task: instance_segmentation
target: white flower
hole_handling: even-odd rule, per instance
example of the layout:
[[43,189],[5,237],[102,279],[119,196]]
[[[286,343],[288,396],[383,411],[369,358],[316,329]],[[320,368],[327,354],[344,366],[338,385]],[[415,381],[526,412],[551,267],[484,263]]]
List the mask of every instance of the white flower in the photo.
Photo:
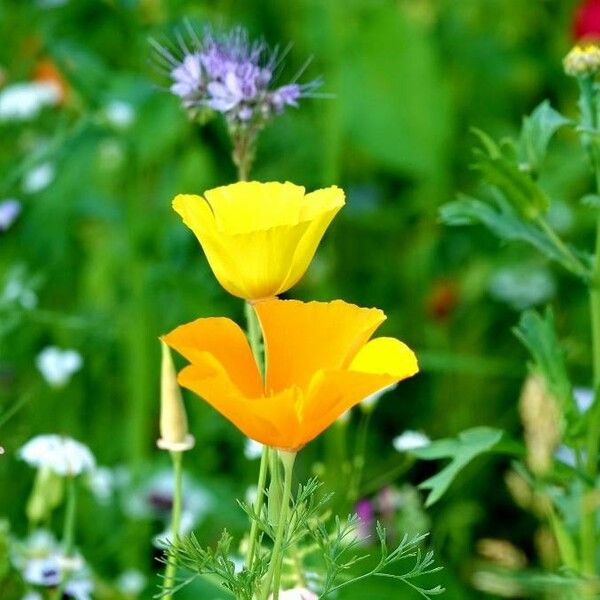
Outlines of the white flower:
[[[298,587],[289,590],[283,591],[279,593],[279,600],[318,600],[318,596],[309,590],[305,588]],[[268,599],[272,600],[273,596],[274,595],[270,595]]]
[[255,485],[247,486],[244,496],[246,502],[249,506],[253,506],[255,504],[258,492],[258,487]]
[[26,582],[31,584],[46,587],[53,587],[59,584],[61,580],[61,571],[58,554],[52,554],[45,557],[34,558],[28,559],[22,572],[23,577]]
[[144,574],[137,570],[132,569],[124,572],[117,578],[116,585],[121,593],[126,596],[138,596],[146,586],[147,580]]
[[16,303],[26,310],[30,310],[36,307],[38,301],[37,296],[32,286],[32,280],[27,275],[22,266],[17,265],[10,270],[5,279],[4,287],[0,292],[0,303]]
[[25,594],[26,595],[22,597],[22,600],[43,600],[42,595],[37,592],[30,591]]
[[104,109],[104,113],[109,123],[114,127],[118,129],[126,129],[135,121],[135,111],[132,105],[124,101],[118,100],[113,100],[107,104]]
[[36,366],[48,384],[52,386],[61,387],[68,383],[72,375],[80,369],[83,361],[80,355],[77,351],[70,349],[63,350],[54,346],[50,346],[43,349],[38,355],[36,359]]
[[21,213],[21,203],[14,199],[7,199],[0,202],[0,231],[7,231],[12,225]]
[[368,396],[361,401],[360,406],[364,411],[368,411],[373,409],[379,400],[383,395],[389,391],[393,390],[397,385],[395,383],[385,387],[378,391]]
[[[135,519],[161,519],[166,525],[170,523],[170,515],[173,502],[173,476],[171,470],[161,470],[133,490],[129,489],[126,481],[121,481],[120,485],[125,485],[126,490],[123,496],[124,502],[123,509],[131,517]],[[197,483],[184,473],[182,485],[182,511],[180,529],[183,534],[190,531],[209,513],[213,506],[213,497],[205,488]],[[161,548],[166,540],[172,538],[169,528],[154,538],[154,543]]]
[[22,83],[16,83],[6,87],[0,93],[0,122],[4,121],[17,120],[23,121],[35,118],[41,111],[44,107],[56,105],[60,99],[60,90],[55,84],[48,82],[26,82]]
[[90,471],[95,468],[95,459],[89,448],[73,439],[52,434],[35,436],[19,449],[18,456],[30,465],[39,468],[47,468],[60,476],[75,476],[81,473]]
[[69,598],[76,600],[91,600],[91,594],[93,590],[93,583],[89,577],[84,576],[79,578],[73,579],[67,582],[65,586],[65,591]]
[[33,194],[41,191],[50,185],[54,179],[55,175],[55,168],[51,163],[48,162],[38,165],[25,174],[22,184],[22,191],[25,193]]
[[115,486],[115,477],[112,470],[108,467],[100,466],[90,472],[87,478],[87,485],[99,502],[103,504],[107,503],[112,497]]
[[245,457],[249,460],[254,460],[260,458],[264,447],[263,444],[249,438],[248,438],[245,445],[244,452]]
[[394,438],[392,443],[395,449],[399,452],[407,452],[426,446],[430,444],[430,439],[423,433],[415,431],[407,430],[400,435]]
[[577,407],[581,413],[585,413],[589,409],[593,402],[594,397],[594,393],[592,389],[588,388],[576,387],[573,391],[574,396]]

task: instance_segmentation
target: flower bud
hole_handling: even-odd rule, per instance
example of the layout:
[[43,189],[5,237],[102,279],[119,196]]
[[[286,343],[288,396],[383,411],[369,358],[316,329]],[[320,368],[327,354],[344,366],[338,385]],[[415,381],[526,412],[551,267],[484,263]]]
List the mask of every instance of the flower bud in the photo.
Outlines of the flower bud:
[[161,438],[157,442],[158,448],[178,452],[187,450],[193,447],[195,442],[193,436],[188,433],[188,426],[186,413],[176,376],[176,372],[168,346],[161,340],[162,355],[161,372],[161,396],[160,429]]
[[34,482],[32,490],[26,505],[26,512],[28,520],[32,523],[38,523],[48,519],[53,510],[61,504],[63,497],[63,482],[62,478],[48,467],[43,466],[38,469]]
[[584,46],[580,45],[576,45],[566,56],[563,60],[563,66],[566,74],[575,77],[579,77],[592,76],[600,72],[600,49],[597,45],[589,44]]
[[552,465],[554,452],[560,440],[559,422],[560,414],[555,399],[546,389],[544,380],[538,375],[530,375],[525,382],[521,395],[519,406],[520,415],[524,428],[525,443],[527,450],[527,464],[534,473],[541,475],[549,471]]

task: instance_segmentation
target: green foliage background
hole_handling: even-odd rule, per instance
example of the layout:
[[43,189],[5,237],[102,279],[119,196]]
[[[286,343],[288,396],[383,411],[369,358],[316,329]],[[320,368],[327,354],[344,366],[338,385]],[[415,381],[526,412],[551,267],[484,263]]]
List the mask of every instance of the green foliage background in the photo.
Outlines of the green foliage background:
[[[293,43],[284,77],[293,75],[308,55],[313,57],[305,79],[321,76],[330,99],[306,100],[270,125],[261,137],[253,177],[259,180],[289,180],[312,189],[336,183],[347,191],[348,203],[327,234],[310,271],[291,293],[300,299],[335,299],[383,308],[389,317],[381,331],[400,337],[417,350],[423,373],[381,400],[371,424],[366,474],[376,476],[400,460],[391,447],[391,438],[407,428],[422,430],[433,438],[449,436],[479,424],[519,431],[516,402],[525,370],[525,352],[510,331],[519,318],[515,309],[490,296],[489,283],[498,269],[518,263],[539,269],[541,260],[521,248],[504,248],[481,229],[446,228],[437,222],[440,205],[473,188],[471,124],[500,137],[518,130],[522,117],[547,96],[566,115],[574,111],[575,89],[562,73],[561,60],[570,47],[570,21],[575,2],[515,0],[261,0],[249,1],[74,0],[53,8],[40,2],[0,0],[0,68],[7,83],[29,79],[41,59],[51,59],[67,80],[70,94],[64,106],[47,110],[32,123],[0,122],[0,197],[17,197],[25,203],[22,216],[10,231],[0,235],[0,275],[18,266],[36,282],[40,306],[33,312],[0,316],[0,414],[19,408],[0,428],[0,442],[7,452],[0,460],[0,514],[9,518],[16,533],[23,535],[23,508],[34,474],[12,452],[34,434],[60,431],[88,443],[102,465],[128,464],[136,474],[166,459],[156,450],[159,348],[156,337],[176,325],[202,315],[228,315],[242,321],[241,305],[218,287],[193,236],[169,207],[178,192],[197,192],[235,180],[226,132],[216,119],[202,129],[189,122],[176,99],[159,88],[164,82],[149,64],[149,36],[161,40],[188,18],[194,26],[243,24],[273,45]],[[532,521],[514,506],[501,480],[507,461],[482,459],[474,463],[431,511],[433,544],[446,568],[447,598],[483,597],[469,588],[477,538],[505,536],[531,554]],[[226,523],[242,524],[242,515],[230,498],[241,495],[256,476],[242,455],[243,438],[210,408],[191,396],[187,405],[197,446],[186,458],[187,467],[224,501],[201,531],[209,543]],[[81,512],[80,540],[92,563],[107,576],[134,565],[149,572],[153,567],[147,526],[120,523],[113,512],[96,509],[89,497]],[[573,371],[582,375],[588,370],[588,332],[582,329],[585,294],[556,272],[555,313]],[[544,186],[563,214],[589,183],[581,155],[572,140],[559,136]],[[49,343],[80,350],[86,365],[65,390],[50,390],[34,367],[35,355]],[[22,194],[22,177],[31,167],[49,160],[57,166],[55,182],[39,194]],[[300,471],[308,474],[314,461],[332,462],[333,433],[328,433],[301,453]],[[124,100],[135,107],[135,122],[127,129],[113,128],[102,110],[112,100]],[[435,466],[424,462],[402,477],[416,484],[435,473]],[[571,221],[568,237],[591,238],[591,221]],[[407,592],[369,587],[372,597],[413,597]],[[346,597],[366,597],[359,587]]]

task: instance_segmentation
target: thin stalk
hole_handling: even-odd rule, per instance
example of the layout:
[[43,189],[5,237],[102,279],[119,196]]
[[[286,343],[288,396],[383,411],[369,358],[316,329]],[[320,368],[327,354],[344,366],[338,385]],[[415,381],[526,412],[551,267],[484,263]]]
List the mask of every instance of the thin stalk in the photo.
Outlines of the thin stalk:
[[[587,473],[594,485],[598,472],[598,455],[600,440],[600,269],[600,214],[596,226],[596,244],[589,292],[592,342],[592,357],[594,400],[590,413],[587,435]],[[580,530],[582,565],[583,574],[591,576],[596,575],[596,550],[597,542],[595,516],[595,510],[591,509],[587,500],[587,494],[584,493],[581,500],[581,526]],[[582,125],[596,131],[598,126],[596,94],[593,80],[587,77],[579,79],[581,95]],[[596,193],[600,193],[600,163],[597,142],[593,139],[583,139],[587,148],[596,183]]]
[[252,567],[257,545],[259,524],[258,526],[258,517],[260,516],[264,502],[264,493],[269,463],[270,449],[266,445],[263,449],[261,457],[257,487],[257,493],[253,508],[256,518],[252,520],[249,537],[249,541],[245,564],[249,571]]
[[[264,379],[265,364],[262,346],[262,334],[259,322],[253,307],[249,302],[245,302],[245,314],[247,322],[248,338],[253,355],[259,370]],[[261,514],[264,502],[266,479],[271,456],[270,450],[266,445],[263,449],[260,464],[257,486],[257,493],[253,509],[256,516]],[[257,519],[253,519],[251,525],[249,536],[248,550],[245,563],[247,568],[251,569],[257,550],[257,545],[259,530],[259,525]]]
[[[62,542],[63,553],[65,558],[69,558],[73,554],[74,546],[75,525],[76,505],[76,489],[74,476],[67,476],[67,501],[65,515],[65,519],[63,527]],[[62,598],[68,574],[65,569],[62,569],[61,576],[61,580],[59,585],[52,596],[53,600],[59,600]]]
[[542,216],[538,216],[537,221],[538,224],[549,239],[554,245],[563,257],[562,263],[565,268],[586,281],[589,279],[590,275],[589,270],[573,252],[569,248]]
[[[173,466],[174,480],[174,489],[171,528],[171,544],[176,545],[179,539],[182,505],[182,452],[171,451],[170,453]],[[177,564],[175,556],[171,553],[168,559],[163,582],[163,587],[162,591],[164,600],[172,600],[176,573]]]
[[348,499],[352,504],[357,500],[360,493],[360,486],[364,469],[366,445],[369,427],[373,408],[362,413],[357,435],[356,450],[353,462],[353,471],[352,481],[348,493]]
[[282,462],[284,469],[284,476],[283,493],[276,534],[269,567],[264,580],[260,598],[262,600],[268,600],[269,594],[271,590],[271,583],[273,583],[273,589],[272,600],[279,600],[279,591],[283,558],[284,543],[286,531],[286,527],[289,515],[293,469],[296,453],[283,451],[279,451],[279,456]]

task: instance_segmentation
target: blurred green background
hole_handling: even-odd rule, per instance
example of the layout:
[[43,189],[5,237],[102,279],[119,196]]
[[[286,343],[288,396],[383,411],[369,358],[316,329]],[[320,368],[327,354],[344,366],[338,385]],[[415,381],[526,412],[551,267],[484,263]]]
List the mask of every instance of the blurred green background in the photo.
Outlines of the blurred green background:
[[[583,378],[588,365],[584,293],[524,248],[505,248],[480,228],[447,229],[438,222],[438,208],[459,190],[471,191],[477,178],[469,169],[472,124],[498,137],[517,132],[523,116],[547,96],[564,113],[573,114],[576,90],[562,72],[561,59],[571,46],[571,18],[577,2],[562,0],[257,0],[251,1],[72,0],[67,2],[0,0],[0,86],[43,77],[60,78],[65,98],[30,121],[0,121],[0,198],[17,198],[24,206],[18,221],[0,239],[0,414],[15,413],[0,426],[0,443],[7,452],[0,459],[0,514],[8,517],[17,536],[25,533],[24,507],[34,474],[13,452],[33,435],[57,431],[88,443],[101,465],[128,465],[135,480],[167,460],[154,446],[158,433],[159,334],[198,316],[227,315],[242,321],[242,305],[219,288],[194,238],[169,206],[176,192],[196,193],[235,180],[226,131],[218,118],[201,128],[191,122],[150,63],[149,37],[167,39],[186,17],[194,27],[245,25],[254,37],[263,36],[270,45],[293,44],[282,80],[293,75],[309,55],[313,57],[303,79],[322,77],[329,99],[307,99],[270,124],[260,138],[253,179],[289,180],[312,189],[337,183],[347,192],[347,205],[331,226],[310,269],[291,295],[303,299],[342,299],[384,309],[389,318],[381,331],[409,342],[421,359],[422,373],[382,399],[370,423],[365,481],[373,481],[402,461],[390,441],[405,429],[421,430],[433,438],[452,435],[469,426],[490,425],[518,432],[517,398],[526,366],[525,353],[510,331],[521,307],[552,302],[568,345],[572,369]],[[532,539],[536,523],[515,506],[503,482],[507,462],[481,458],[428,513],[434,548],[446,569],[441,578],[449,589],[446,598],[488,597],[470,587],[480,537],[509,539],[537,564]],[[254,482],[257,465],[244,459],[242,436],[198,399],[189,397],[189,418],[198,445],[186,457],[186,468],[220,500],[199,530],[208,544],[227,523],[236,532],[244,521],[232,498]],[[86,496],[80,514],[79,543],[99,573],[108,578],[127,568],[155,571],[149,540],[160,525],[126,520],[114,507],[98,507]],[[548,159],[553,167],[544,185],[555,202],[553,217],[566,236],[589,237],[590,225],[575,218],[569,204],[586,189],[587,175],[575,142],[560,136]],[[35,356],[48,344],[78,350],[84,366],[61,390],[49,387],[35,367]],[[301,452],[299,473],[308,476],[316,463],[334,464],[337,431],[330,431]],[[6,284],[12,277],[33,288],[38,301],[32,309],[7,301]],[[42,164],[52,167],[52,180],[39,191],[25,185],[29,173]],[[422,462],[395,481],[417,484],[435,471],[436,465]],[[402,588],[375,592],[373,587],[343,597],[414,598]],[[132,110],[126,123],[110,116],[115,102]],[[353,448],[357,417],[349,424],[347,444]],[[331,469],[318,467],[332,487],[338,486]]]

